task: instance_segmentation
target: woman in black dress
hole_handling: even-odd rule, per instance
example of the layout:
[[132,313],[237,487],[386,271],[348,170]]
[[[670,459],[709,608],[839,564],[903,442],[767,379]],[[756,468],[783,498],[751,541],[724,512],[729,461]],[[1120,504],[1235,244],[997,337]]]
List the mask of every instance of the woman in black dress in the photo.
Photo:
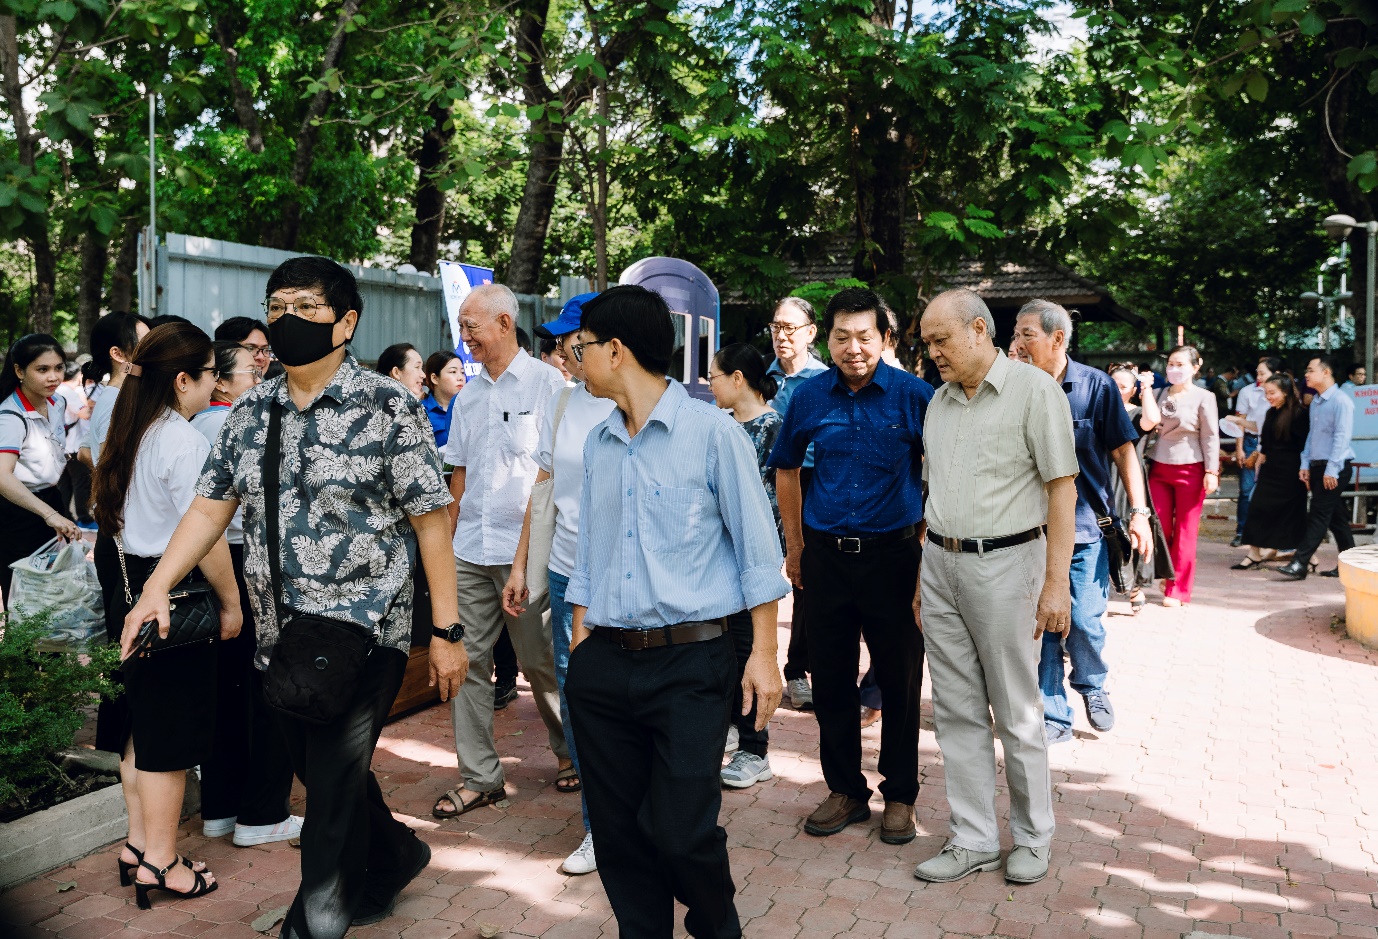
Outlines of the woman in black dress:
[[1309,429],[1309,416],[1298,395],[1293,380],[1286,375],[1276,374],[1265,382],[1264,391],[1270,406],[1261,431],[1259,451],[1252,456],[1258,475],[1242,540],[1248,547],[1248,556],[1232,569],[1248,570],[1292,552],[1303,537],[1307,522],[1307,487],[1299,479],[1300,457]]

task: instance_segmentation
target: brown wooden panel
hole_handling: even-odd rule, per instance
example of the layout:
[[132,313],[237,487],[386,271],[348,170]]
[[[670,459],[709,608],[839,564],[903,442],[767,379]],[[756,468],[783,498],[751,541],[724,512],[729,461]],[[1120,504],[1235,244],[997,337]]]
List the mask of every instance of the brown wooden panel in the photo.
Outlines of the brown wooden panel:
[[388,716],[390,720],[415,710],[433,705],[439,701],[438,689],[428,686],[429,676],[429,651],[427,646],[410,648],[408,662],[401,687]]

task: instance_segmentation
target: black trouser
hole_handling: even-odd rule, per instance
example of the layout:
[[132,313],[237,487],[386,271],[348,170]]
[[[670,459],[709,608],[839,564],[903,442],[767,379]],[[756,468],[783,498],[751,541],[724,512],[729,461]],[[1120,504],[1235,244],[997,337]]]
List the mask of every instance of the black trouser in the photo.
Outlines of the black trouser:
[[64,508],[70,502],[74,510],[76,521],[87,523],[91,522],[91,494],[92,472],[87,465],[76,459],[69,459],[57,486],[62,494]]
[[756,731],[757,710],[754,700],[750,711],[745,717],[741,713],[742,686],[741,681],[754,644],[754,631],[750,611],[742,611],[727,617],[728,629],[735,651],[737,666],[737,678],[732,705],[733,721],[739,732],[739,749],[763,758],[767,755],[769,738],[768,728]]
[[229,545],[240,596],[243,627],[238,637],[219,643],[217,664],[218,674],[215,743],[212,757],[202,766],[201,812],[203,819],[237,818],[238,824],[254,826],[278,824],[288,818],[293,769],[282,735],[262,694],[262,676],[253,665],[256,648],[254,621],[243,571],[244,549],[242,544]]
[[352,702],[338,719],[324,726],[309,724],[275,711],[294,768],[307,790],[307,805],[301,840],[301,884],[281,929],[283,939],[339,939],[345,935],[367,889],[375,883],[395,883],[415,857],[415,837],[406,825],[394,819],[369,768],[383,723],[401,685],[408,655],[391,648],[375,648],[367,659]]
[[[785,682],[803,678],[811,671],[807,635],[805,604],[801,590],[793,587],[791,631],[784,671]],[[809,468],[800,468],[801,514],[803,507],[803,500],[807,498],[813,470]]]
[[519,663],[506,626],[505,624],[493,649],[493,656],[495,672],[495,684],[500,687],[509,687],[515,685],[519,670]]
[[1333,489],[1326,489],[1323,482],[1327,464],[1323,461],[1312,461],[1309,466],[1309,473],[1311,497],[1307,527],[1302,543],[1296,549],[1295,560],[1300,566],[1306,567],[1324,539],[1327,529],[1334,536],[1338,550],[1342,552],[1355,546],[1352,529],[1344,507],[1342,496],[1351,483],[1352,471],[1351,461],[1346,460],[1338,477],[1338,485]]
[[917,537],[848,554],[837,550],[833,540],[806,532],[802,568],[810,647],[815,714],[820,728],[820,761],[829,790],[864,801],[871,793],[861,767],[860,697],[857,684],[861,637],[866,639],[876,681],[885,703],[878,768],[884,780],[879,787],[885,801],[914,804],[918,790],[918,743],[923,637],[913,619],[912,602],[917,582],[921,548]]
[[697,939],[736,939],[741,936],[724,830],[717,823],[722,798],[720,771],[737,670],[731,638],[628,652],[593,634],[572,651],[565,686],[602,882],[616,917],[621,939],[670,939],[676,898],[688,907],[684,928]]
[[[0,496],[0,592],[6,605],[11,601],[10,590],[13,573],[10,564],[29,555],[57,536],[55,530],[46,524],[43,517]],[[71,517],[57,485],[31,492],[42,502],[65,517]]]

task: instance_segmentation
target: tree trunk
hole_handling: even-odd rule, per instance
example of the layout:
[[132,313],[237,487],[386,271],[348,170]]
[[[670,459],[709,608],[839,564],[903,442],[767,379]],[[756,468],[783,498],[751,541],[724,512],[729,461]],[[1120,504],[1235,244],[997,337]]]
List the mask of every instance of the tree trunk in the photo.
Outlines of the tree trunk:
[[141,226],[133,219],[126,222],[119,251],[112,276],[108,305],[111,312],[128,313],[132,311],[133,289],[138,262],[137,244]]
[[77,304],[78,348],[84,349],[88,346],[92,327],[101,314],[101,304],[105,274],[108,264],[109,238],[92,227],[83,233],[80,246],[80,263]]
[[237,121],[246,133],[246,146],[254,155],[263,152],[264,142],[260,121],[250,92],[240,79],[238,72],[240,60],[237,48],[238,35],[237,22],[231,22],[232,17],[237,19],[242,13],[236,4],[230,4],[230,10],[214,16],[212,30],[226,62],[232,97],[232,102]]
[[543,292],[541,280],[545,243],[556,197],[556,186],[564,148],[564,123],[557,125],[546,121],[533,122],[526,181],[519,213],[514,227],[511,257],[504,281],[516,293],[534,294]]
[[904,220],[909,187],[909,176],[915,150],[914,142],[898,129],[896,115],[885,107],[859,115],[854,132],[859,153],[854,163],[858,234],[862,247],[854,259],[853,276],[874,286],[905,273],[905,243]]
[[[38,141],[33,132],[23,99],[18,67],[17,19],[12,15],[0,15],[0,93],[5,100],[12,124],[19,163],[31,171],[35,168]],[[34,332],[51,333],[56,275],[55,260],[49,238],[49,218],[46,206],[42,213],[28,213],[22,228],[22,237],[33,257],[35,282],[30,293],[30,327]]]
[[448,110],[433,103],[427,112],[433,124],[425,133],[416,155],[418,170],[417,186],[413,201],[416,219],[411,232],[410,263],[420,271],[436,273],[440,239],[443,228],[445,212],[445,196],[437,184],[436,171],[442,162],[454,132]]

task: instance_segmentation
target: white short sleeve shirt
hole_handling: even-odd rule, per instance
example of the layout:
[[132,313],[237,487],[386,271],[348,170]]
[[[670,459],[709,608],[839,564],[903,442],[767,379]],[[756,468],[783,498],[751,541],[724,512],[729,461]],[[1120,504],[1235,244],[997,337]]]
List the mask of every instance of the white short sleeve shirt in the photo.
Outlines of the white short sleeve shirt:
[[211,449],[205,437],[178,413],[170,409],[149,428],[139,446],[124,506],[122,538],[125,552],[142,557],[159,557],[165,551],[173,533],[193,501],[198,480]]
[[17,390],[0,403],[0,453],[12,453],[18,457],[14,472],[16,477],[31,492],[54,486],[60,479],[66,464],[65,441],[65,400],[59,395],[47,400],[46,416],[27,399],[21,390]]
[[89,433],[84,444],[91,452],[93,466],[99,462],[100,452],[109,429],[114,407],[120,390],[107,384],[100,386],[100,393],[94,396],[95,403],[90,421]]
[[553,394],[542,423],[540,441],[536,455],[537,466],[553,476],[553,491],[556,510],[556,527],[551,549],[549,564],[550,570],[567,577],[572,575],[575,566],[584,470],[584,445],[591,431],[604,422],[615,406],[612,400],[592,396],[581,382],[570,389],[570,397],[556,435],[554,424],[555,414],[563,389]]
[[[212,401],[209,407],[192,418],[191,425],[206,438],[209,445],[213,448],[232,406],[229,402]],[[232,544],[244,544],[243,511],[242,505],[235,513],[225,532],[227,543]]]
[[453,543],[456,558],[481,566],[510,565],[514,559],[531,490],[537,471],[536,452],[542,423],[555,392],[565,386],[564,378],[558,370],[521,351],[495,381],[486,367],[461,390],[452,410],[452,423],[443,458],[445,463],[466,469],[465,486]]

